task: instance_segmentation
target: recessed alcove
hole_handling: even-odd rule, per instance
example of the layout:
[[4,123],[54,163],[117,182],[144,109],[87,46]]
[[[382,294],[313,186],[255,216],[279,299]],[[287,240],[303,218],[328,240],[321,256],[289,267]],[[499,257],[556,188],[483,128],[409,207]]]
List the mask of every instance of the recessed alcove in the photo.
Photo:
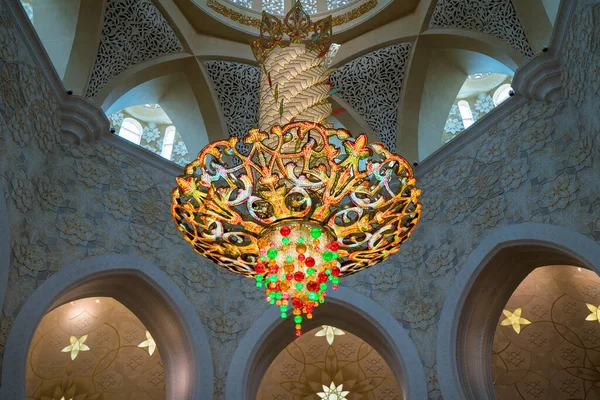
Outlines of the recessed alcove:
[[273,361],[264,375],[258,391],[257,399],[264,400],[275,398],[289,398],[345,400],[358,399],[402,399],[402,392],[390,368],[378,352],[365,341],[351,333],[329,325],[324,325],[305,333],[287,346]]

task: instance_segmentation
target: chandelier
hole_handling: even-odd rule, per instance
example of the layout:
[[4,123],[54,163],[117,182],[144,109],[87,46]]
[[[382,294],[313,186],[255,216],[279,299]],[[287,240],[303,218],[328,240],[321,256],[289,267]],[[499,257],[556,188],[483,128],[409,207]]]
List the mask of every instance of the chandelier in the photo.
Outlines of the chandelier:
[[410,166],[404,158],[388,151],[382,143],[369,143],[365,134],[354,138],[346,129],[335,129],[326,120],[333,112],[328,98],[335,90],[329,81],[330,64],[339,46],[332,43],[332,17],[313,22],[297,0],[284,20],[263,12],[260,37],[252,43],[252,49],[261,69],[258,128],[250,129],[241,144],[236,137],[214,142],[204,148],[176,179],[178,186],[173,190],[171,211],[176,225],[196,252],[230,271],[254,279],[257,287],[265,287],[267,301],[279,307],[283,319],[293,314],[297,336],[301,335],[303,318],[311,319],[314,309],[324,302],[329,288],[337,290],[340,278],[381,262],[396,252],[409,237],[420,219],[421,206],[418,201],[421,191],[415,187],[416,181]]

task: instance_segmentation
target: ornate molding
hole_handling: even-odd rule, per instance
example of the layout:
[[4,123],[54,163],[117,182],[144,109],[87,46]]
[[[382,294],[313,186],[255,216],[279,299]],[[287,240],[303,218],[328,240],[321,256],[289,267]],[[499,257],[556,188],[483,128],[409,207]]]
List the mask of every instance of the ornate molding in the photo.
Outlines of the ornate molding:
[[548,103],[555,102],[562,98],[561,69],[560,61],[548,55],[548,53],[541,53],[533,58],[527,63],[520,67],[515,75],[512,85],[514,91],[527,98]]
[[207,0],[207,6],[215,11],[220,14],[233,21],[243,25],[258,29],[260,28],[261,20],[260,18],[247,15],[241,13],[221,3],[216,0]]
[[561,66],[560,55],[562,51],[563,44],[567,35],[570,17],[573,13],[576,2],[572,1],[561,2],[559,16],[556,21],[551,40],[552,45],[547,52],[540,53],[529,60],[516,71],[513,81],[512,86],[515,92],[529,99],[550,103],[562,100]]
[[79,143],[91,141],[99,139],[110,129],[110,124],[106,116],[100,108],[84,98],[79,96],[65,96],[60,103],[60,113],[61,125],[63,133],[68,133],[74,135],[77,139]]

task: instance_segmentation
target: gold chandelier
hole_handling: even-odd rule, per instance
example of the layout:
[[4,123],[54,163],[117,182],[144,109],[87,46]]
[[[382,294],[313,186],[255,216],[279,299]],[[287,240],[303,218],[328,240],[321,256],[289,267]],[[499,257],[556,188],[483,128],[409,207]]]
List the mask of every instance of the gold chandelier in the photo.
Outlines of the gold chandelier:
[[282,318],[287,318],[291,309],[297,333],[300,337],[303,317],[310,319],[314,308],[324,301],[329,285],[336,291],[340,278],[381,262],[399,250],[417,225],[421,213],[420,194],[411,167],[404,158],[388,151],[382,143],[369,143],[365,134],[353,139],[348,131],[334,128],[326,120],[333,112],[327,97],[334,91],[329,81],[329,65],[339,46],[332,43],[332,17],[313,22],[297,0],[284,20],[263,12],[260,37],[252,43],[252,49],[261,67],[259,127],[251,130],[243,140],[251,149],[246,153],[238,149],[238,138],[216,141],[204,148],[176,179],[178,186],[173,190],[171,211],[176,225],[196,252],[230,271],[255,279],[257,287],[265,287],[268,302],[280,308]]

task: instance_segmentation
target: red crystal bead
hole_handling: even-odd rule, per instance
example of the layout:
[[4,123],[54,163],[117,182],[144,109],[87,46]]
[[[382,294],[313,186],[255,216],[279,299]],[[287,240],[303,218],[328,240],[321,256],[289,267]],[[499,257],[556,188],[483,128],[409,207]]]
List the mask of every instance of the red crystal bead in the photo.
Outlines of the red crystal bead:
[[304,254],[299,254],[298,256],[298,260],[301,261],[305,261],[306,258]]
[[298,282],[299,282],[303,281],[304,277],[304,273],[302,271],[298,271],[294,273],[294,280]]
[[293,307],[297,309],[301,309],[303,305],[303,303],[301,299],[295,297],[295,298],[292,299],[292,303]]
[[296,331],[296,336],[299,337],[303,334],[302,333],[301,331]]
[[257,264],[256,264],[254,269],[256,273],[257,273],[261,274],[265,272],[265,265],[263,263],[259,263]]
[[340,286],[333,284],[335,285],[332,285],[333,290],[338,290],[338,287]]
[[274,282],[269,282],[267,286],[268,288],[269,289],[273,291],[276,290],[277,286],[278,285]]
[[331,274],[332,276],[336,277],[340,276],[341,271],[340,270],[338,267],[334,267],[333,269],[332,267]]
[[325,273],[322,272],[317,275],[317,276],[319,283],[323,283],[327,281],[328,277]]
[[315,265],[315,261],[314,258],[310,257],[307,257],[305,260],[305,265],[308,267],[313,267]]
[[286,275],[286,280],[291,281],[293,278],[293,274],[289,273],[287,274]]
[[312,292],[314,292],[318,291],[319,287],[318,283],[313,281],[312,281],[307,284],[307,289]]
[[277,265],[269,267],[269,272],[272,274],[277,274],[277,273],[279,269],[280,268]]
[[291,231],[290,227],[286,226],[285,226],[280,229],[280,232],[282,236],[286,236],[290,235]]
[[329,245],[330,250],[333,251],[337,251],[339,248],[339,243],[337,242],[331,242]]

